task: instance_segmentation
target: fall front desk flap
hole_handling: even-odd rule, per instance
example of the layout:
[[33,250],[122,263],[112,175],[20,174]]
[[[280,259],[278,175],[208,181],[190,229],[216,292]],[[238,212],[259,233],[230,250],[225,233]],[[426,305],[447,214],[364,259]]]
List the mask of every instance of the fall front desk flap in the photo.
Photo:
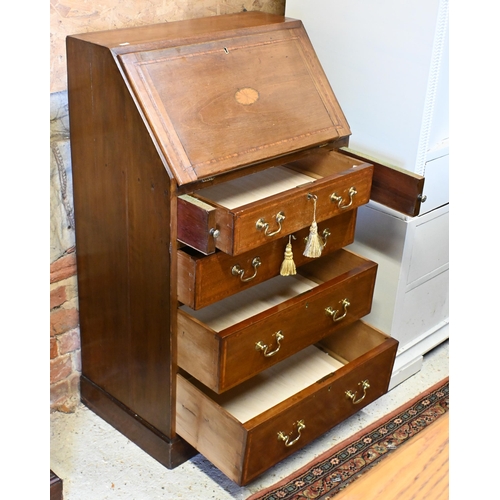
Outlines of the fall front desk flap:
[[301,22],[273,15],[274,23],[228,29],[227,22],[218,29],[215,18],[213,36],[185,36],[176,43],[170,39],[166,47],[153,47],[143,44],[134,51],[117,55],[139,105],[178,185],[214,176],[238,168],[332,141],[350,135],[349,126],[326,78]]

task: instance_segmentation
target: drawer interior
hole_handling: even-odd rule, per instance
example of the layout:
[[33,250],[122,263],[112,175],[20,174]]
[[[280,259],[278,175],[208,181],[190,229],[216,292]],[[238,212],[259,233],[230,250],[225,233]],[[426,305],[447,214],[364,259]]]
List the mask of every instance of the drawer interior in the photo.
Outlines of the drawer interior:
[[279,166],[216,185],[208,187],[198,193],[212,202],[225,207],[231,210],[244,205],[263,200],[267,198],[283,192],[314,181],[315,179],[310,176],[283,166]]
[[257,203],[271,197],[314,181],[321,178],[339,173],[364,163],[333,151],[321,150],[299,161],[270,168],[198,190],[197,195],[213,203],[231,210],[253,203]]
[[190,378],[190,382],[204,392],[208,397],[242,423],[247,422],[303,390],[328,376],[385,341],[385,335],[360,321],[349,327],[345,328],[327,338],[319,344],[311,346],[303,350],[262,372],[251,379],[222,394],[217,394],[204,386],[194,378]]
[[195,311],[187,306],[181,306],[180,308],[215,331],[221,331],[233,325],[265,311],[270,308],[312,289],[318,285],[314,282],[298,274],[294,276],[283,277],[279,276],[271,279],[261,284],[199,310]]

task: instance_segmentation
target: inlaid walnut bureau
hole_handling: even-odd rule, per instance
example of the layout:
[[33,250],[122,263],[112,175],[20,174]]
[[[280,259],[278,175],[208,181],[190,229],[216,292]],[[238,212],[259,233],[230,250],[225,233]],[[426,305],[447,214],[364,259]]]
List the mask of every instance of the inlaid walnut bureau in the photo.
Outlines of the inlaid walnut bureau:
[[[84,403],[165,466],[173,468],[199,451],[239,485],[247,482],[385,393],[388,386],[398,342],[359,320],[370,311],[377,264],[343,249],[353,240],[357,209],[371,198],[406,211],[417,212],[424,179],[352,157],[346,152],[350,130],[300,21],[261,13],[251,12],[67,37],[68,87],[76,227],[82,363],[81,392]],[[320,256],[311,256],[305,243],[319,245]],[[296,265],[296,274],[286,275],[282,263]]]

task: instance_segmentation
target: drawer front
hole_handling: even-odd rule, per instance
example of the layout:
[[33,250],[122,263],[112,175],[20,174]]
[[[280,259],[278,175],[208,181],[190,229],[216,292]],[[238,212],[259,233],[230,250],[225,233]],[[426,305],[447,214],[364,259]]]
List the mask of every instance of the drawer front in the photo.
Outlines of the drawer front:
[[[280,274],[280,268],[284,258],[284,254],[289,238],[283,237],[259,248],[237,256],[233,256],[220,252],[204,256],[188,248],[178,250],[178,300],[193,309],[197,310],[267,280]],[[318,224],[318,233],[326,236],[326,244],[322,252],[323,257],[353,242],[357,210],[351,210]],[[305,242],[309,229],[305,228],[293,234],[292,245],[294,261],[297,267],[310,261],[310,258],[304,256]]]
[[[281,236],[292,233],[302,228],[309,228],[313,221],[315,211],[317,223],[367,203],[370,197],[372,170],[371,165],[355,170],[351,169],[347,173],[316,181],[308,185],[274,197],[266,202],[256,203],[233,212],[233,236],[232,248],[220,249],[232,254],[236,255],[246,250],[257,247]],[[284,218],[279,224],[277,214],[283,214]],[[331,200],[331,196],[337,196],[335,200]],[[311,196],[316,196],[316,203]],[[260,225],[261,220],[264,226]]]
[[[291,406],[284,404],[274,410],[281,412],[277,418],[269,418],[252,428],[248,437],[245,460],[245,481],[251,480],[270,467],[320,436],[330,429],[366,406],[387,392],[396,350],[396,341],[369,353],[352,366],[348,365],[336,372],[308,391],[303,391],[304,396]],[[284,441],[276,438],[279,432],[290,435],[289,442],[297,440],[292,446],[286,446]],[[299,437],[297,425],[300,420],[304,425]],[[368,381],[369,387],[362,389],[363,381]],[[347,396],[347,391],[354,396],[354,400]]]
[[[322,260],[322,267],[329,268],[342,259],[343,273],[332,278],[327,274],[328,281],[249,318],[235,323],[220,331],[215,331],[185,310],[178,310],[178,365],[216,392],[221,393],[318,341],[322,338],[352,323],[370,312],[377,267],[374,263],[342,250]],[[307,276],[312,278],[323,277],[316,268],[316,273]],[[353,266],[346,271],[345,266]]]
[[[368,314],[371,308],[372,292],[377,268],[373,267],[339,283],[329,283],[304,297],[297,303],[267,318],[262,319],[233,335],[227,336],[221,345],[222,351],[220,377],[221,390],[225,390],[260,372],[334,332]],[[328,308],[338,311],[337,318],[342,318],[336,322],[325,312]],[[349,299],[349,306],[344,308],[344,299]],[[282,336],[278,345],[277,338],[278,331]],[[264,354],[267,353],[277,353],[269,357]],[[256,348],[261,345],[265,350]]]
[[[387,392],[398,342],[361,322],[357,322],[346,330],[346,337],[355,336],[365,347],[359,355],[345,361],[345,365],[283,401],[243,423],[234,418],[214,400],[210,392],[194,389],[190,382],[180,376],[177,408],[178,420],[177,427],[178,433],[233,480],[239,484],[245,484],[278,462],[312,441],[328,430]],[[190,391],[196,391],[196,397],[189,396]],[[221,443],[216,447],[212,446],[214,442]],[[359,329],[363,330],[359,336]]]
[[[305,228],[309,228],[314,220],[320,222],[367,203],[370,197],[373,167],[367,164],[364,164],[318,180],[310,177],[311,181],[303,185],[245,205],[230,209],[211,200],[203,190],[179,200],[177,204],[194,199],[203,207],[195,206],[192,210],[178,209],[178,232],[184,236],[183,242],[201,252],[208,253],[212,245],[230,255],[238,255]],[[215,228],[206,223],[207,215],[206,206],[213,206],[215,210]],[[202,220],[194,223],[192,219],[197,213]],[[184,229],[191,226],[198,228],[196,233]],[[185,214],[189,214],[190,219],[185,219]]]

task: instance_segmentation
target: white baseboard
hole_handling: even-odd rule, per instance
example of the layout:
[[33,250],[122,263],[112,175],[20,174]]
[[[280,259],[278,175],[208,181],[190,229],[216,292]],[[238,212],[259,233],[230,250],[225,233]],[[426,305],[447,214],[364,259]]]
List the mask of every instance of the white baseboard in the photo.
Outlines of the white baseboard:
[[444,341],[449,338],[449,323],[440,328],[440,329],[430,332],[429,335],[421,337],[421,340],[408,349],[403,352],[399,353],[396,357],[392,374],[389,386],[389,391],[419,371],[422,366],[424,354]]

